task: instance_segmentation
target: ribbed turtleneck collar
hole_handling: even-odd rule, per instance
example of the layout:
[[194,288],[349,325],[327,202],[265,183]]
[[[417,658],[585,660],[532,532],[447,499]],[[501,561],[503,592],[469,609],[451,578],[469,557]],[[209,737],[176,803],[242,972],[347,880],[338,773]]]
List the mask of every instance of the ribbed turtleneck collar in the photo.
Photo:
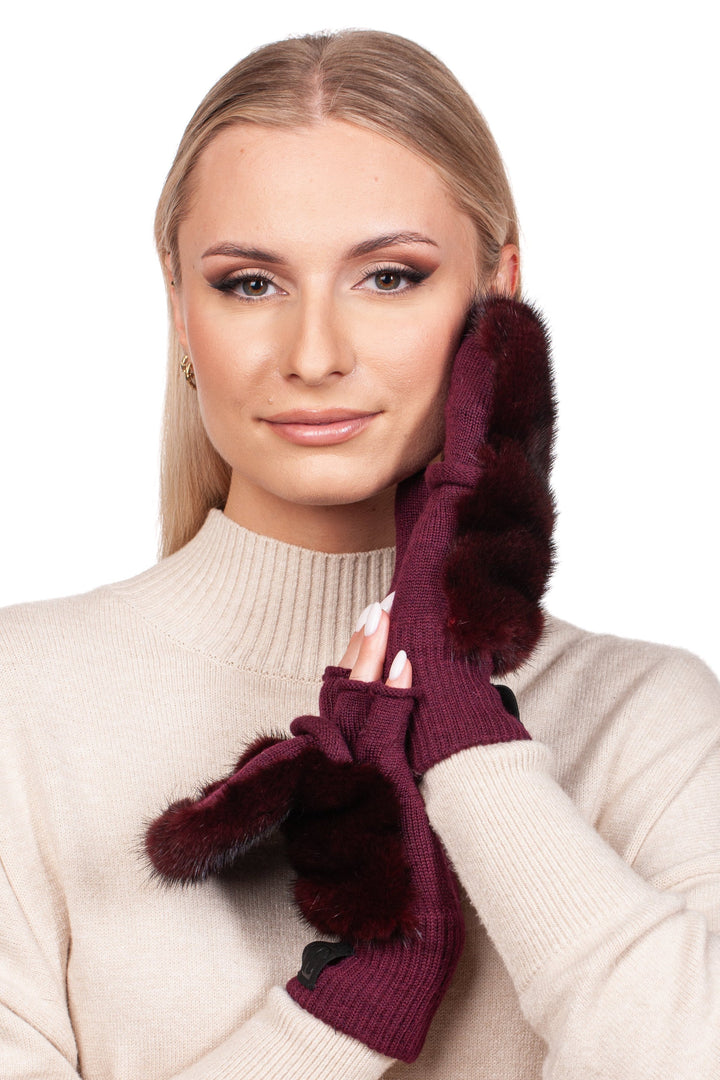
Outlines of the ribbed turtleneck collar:
[[182,645],[241,668],[308,680],[317,679],[327,664],[338,662],[360,611],[372,600],[382,598],[388,591],[394,560],[394,548],[359,553],[327,554],[287,544],[243,529],[218,510],[212,510],[201,530],[185,547],[139,576],[111,588],[149,622]]

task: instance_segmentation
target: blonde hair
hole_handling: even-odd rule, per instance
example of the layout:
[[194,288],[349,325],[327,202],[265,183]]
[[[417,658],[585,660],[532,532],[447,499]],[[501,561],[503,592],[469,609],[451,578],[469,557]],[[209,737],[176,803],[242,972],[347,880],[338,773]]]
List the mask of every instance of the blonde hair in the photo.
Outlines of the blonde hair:
[[[518,225],[514,203],[499,150],[479,110],[449,70],[427,50],[404,38],[383,32],[351,30],[289,39],[259,48],[231,69],[207,94],[188,124],[160,197],[155,222],[156,243],[162,263],[168,262],[179,285],[178,230],[192,203],[194,169],[205,148],[218,133],[229,126],[244,123],[291,128],[333,119],[354,123],[397,141],[432,164],[444,178],[460,209],[469,215],[477,228],[480,280],[493,281],[504,244],[518,244]],[[179,367],[183,354],[171,316],[168,372],[162,450],[161,487],[162,555],[170,555],[198,532],[210,508],[225,506],[231,471],[209,441],[202,422],[195,391],[190,388]]]

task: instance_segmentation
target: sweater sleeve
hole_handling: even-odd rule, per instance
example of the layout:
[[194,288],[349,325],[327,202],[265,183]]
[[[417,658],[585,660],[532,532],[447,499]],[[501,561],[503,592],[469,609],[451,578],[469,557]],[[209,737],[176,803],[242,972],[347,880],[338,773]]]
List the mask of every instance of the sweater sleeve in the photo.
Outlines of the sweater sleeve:
[[[76,1080],[83,1075],[65,992],[60,959],[67,944],[24,912],[3,868],[0,874],[0,916],[2,952],[0,959],[0,1057],[3,1080]],[[279,987],[274,987],[257,1013],[237,1028],[224,1042],[176,1075],[173,1080],[305,1080],[309,1077],[331,1080],[341,1076],[355,1080],[377,1080],[393,1062],[359,1042],[332,1029],[303,1010]],[[142,1080],[170,1080],[159,1063],[157,1077],[142,1076]]]
[[[62,889],[53,874],[52,853],[43,849],[31,830],[22,830],[20,812],[14,816],[4,813],[0,823],[0,1070],[3,1080],[74,1080],[87,1075],[82,1068],[82,1048],[77,1045],[66,988],[66,965],[73,938],[64,907]],[[121,1074],[144,1080],[304,1080],[311,1077],[321,1080],[376,1080],[390,1067],[391,1060],[343,1033],[337,1032],[298,1006],[280,986],[271,989],[261,1007],[210,1052],[171,1077],[160,1059],[155,1074]],[[108,993],[108,1008],[112,1010],[112,995]],[[13,785],[5,783],[4,794]],[[114,1070],[102,1075],[119,1075]]]
[[[619,854],[579,810],[553,776],[551,751],[538,742],[509,743],[463,751],[429,770],[423,788],[429,815],[513,981],[525,1017],[547,1044],[544,1080],[636,1080],[710,1080],[720,1075],[720,758],[720,686],[700,661],[679,655],[652,675],[652,687],[639,686],[634,694],[633,726],[646,737],[615,741],[624,782],[614,785],[619,804],[637,807],[637,820],[625,822],[624,835],[635,838]],[[612,820],[612,809],[605,806],[596,821]],[[624,745],[633,745],[632,761],[622,761]],[[644,761],[637,756],[637,745],[648,747]],[[656,808],[650,819],[642,807]]]

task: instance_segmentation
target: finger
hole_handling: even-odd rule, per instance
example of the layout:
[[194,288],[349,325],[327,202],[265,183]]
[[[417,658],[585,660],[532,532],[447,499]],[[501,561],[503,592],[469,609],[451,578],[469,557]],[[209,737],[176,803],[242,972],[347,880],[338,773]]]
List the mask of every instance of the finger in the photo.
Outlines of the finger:
[[392,687],[402,689],[409,689],[412,684],[412,667],[404,650],[400,650],[394,659],[389,671],[386,685]]
[[350,673],[350,679],[369,682],[381,678],[386,650],[389,627],[389,616],[381,609],[380,604],[376,603],[372,605],[366,621],[357,658]]
[[[339,662],[340,667],[352,668],[356,662],[363,637],[362,633],[373,604],[369,603],[363,610],[359,616],[349,643],[343,656]],[[394,596],[394,592],[389,594],[380,603],[381,608],[389,614],[391,610]]]
[[339,662],[339,666],[345,668],[352,668],[357,660],[360,649],[363,639],[363,633],[362,628],[353,633],[351,637],[346,650]]
[[380,603],[381,609],[389,614],[391,613],[395,595],[394,591],[388,594]]

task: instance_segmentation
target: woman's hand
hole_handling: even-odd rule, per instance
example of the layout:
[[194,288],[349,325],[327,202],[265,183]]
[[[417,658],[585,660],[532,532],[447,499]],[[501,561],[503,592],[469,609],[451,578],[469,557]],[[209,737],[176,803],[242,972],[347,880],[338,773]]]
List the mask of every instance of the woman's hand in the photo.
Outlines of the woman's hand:
[[[362,614],[339,665],[350,670],[349,679],[367,682],[372,682],[381,679],[385,659],[390,623],[389,614],[394,593],[380,603],[376,602],[368,606]],[[412,666],[404,651],[400,650],[395,656],[386,681],[387,686],[408,690],[412,684]]]

